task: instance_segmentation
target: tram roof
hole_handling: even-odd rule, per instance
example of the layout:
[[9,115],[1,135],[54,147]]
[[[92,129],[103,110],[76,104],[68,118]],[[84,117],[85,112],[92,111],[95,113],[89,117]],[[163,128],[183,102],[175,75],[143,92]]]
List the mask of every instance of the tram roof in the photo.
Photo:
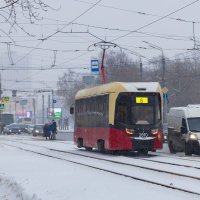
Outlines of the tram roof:
[[162,91],[159,83],[157,82],[114,82],[106,84],[105,84],[90,88],[84,89],[78,91],[75,97],[75,99],[79,99],[86,98],[91,96],[95,96],[112,93],[127,92],[157,92],[161,93]]

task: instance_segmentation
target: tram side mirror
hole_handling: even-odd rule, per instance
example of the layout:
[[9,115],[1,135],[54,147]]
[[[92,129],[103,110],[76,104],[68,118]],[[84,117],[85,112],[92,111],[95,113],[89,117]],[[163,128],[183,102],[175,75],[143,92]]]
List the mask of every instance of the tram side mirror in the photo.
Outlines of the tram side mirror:
[[74,114],[74,107],[70,107],[70,114]]
[[186,132],[186,128],[185,127],[181,127],[181,134],[185,134]]

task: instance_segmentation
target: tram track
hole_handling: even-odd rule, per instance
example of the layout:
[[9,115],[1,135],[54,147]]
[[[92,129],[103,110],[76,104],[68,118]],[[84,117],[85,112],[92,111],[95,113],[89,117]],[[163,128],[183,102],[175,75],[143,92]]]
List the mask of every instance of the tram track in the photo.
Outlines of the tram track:
[[[193,157],[189,156],[191,157],[184,157],[186,156],[182,157],[184,156],[179,156],[175,154],[173,154],[173,155],[168,153],[162,152],[157,152],[149,155],[156,155],[157,156],[158,155],[163,157],[172,158],[173,158],[181,160],[191,161],[196,162],[200,162],[200,159],[200,156],[196,156],[193,158],[197,158],[197,159],[192,159]],[[199,159],[199,160],[197,160],[198,158]]]
[[[65,157],[60,157],[52,155],[52,153],[48,154],[47,153],[43,153],[25,148],[26,147],[20,147],[15,144],[16,145],[10,144],[6,144],[8,143],[1,142],[1,144],[2,144],[14,147],[19,149],[25,151],[37,154],[43,156],[49,157],[69,162],[76,164],[83,165],[81,166],[89,167],[94,169],[103,171],[117,175],[118,175],[136,180],[141,181],[152,184],[157,185],[168,188],[173,189],[192,194],[199,195],[200,197],[200,193],[182,188],[173,186],[174,185],[170,185],[151,180],[145,179],[142,177],[135,176],[123,173],[100,167],[94,166],[93,165],[68,159]],[[57,150],[50,148],[43,147],[39,145],[35,145],[29,144],[26,143],[25,145],[33,146],[37,146],[43,148],[45,148],[51,151],[56,152],[67,154],[72,154],[76,156],[88,157],[94,159],[106,162],[109,162],[118,165],[122,165],[132,167],[137,167],[141,169],[154,171],[162,173],[166,173],[165,171],[161,170],[154,170],[150,168],[139,166],[134,165],[120,162],[118,161],[114,161],[106,159],[98,158],[85,155],[78,154],[78,156],[76,153],[61,151],[62,150]],[[199,182],[200,178],[196,177],[193,177],[181,174],[167,172],[167,174],[175,176],[180,176],[184,178],[190,179],[194,179]]]
[[[127,163],[125,163],[108,159],[95,157],[95,156],[88,155],[77,153],[76,153],[69,151],[60,150],[51,148],[46,148],[48,147],[40,145],[25,143],[26,142],[17,141],[17,142],[22,144],[35,146],[45,148],[50,150],[73,155],[85,157],[89,158],[96,159],[104,161],[107,161],[118,164],[122,164],[130,166],[137,167],[149,170],[151,170],[164,173],[173,174],[173,172],[166,171],[164,170],[151,168],[140,165],[133,164]],[[149,158],[150,157],[146,158],[139,157],[141,158],[135,158],[128,156],[124,156],[122,157],[130,158],[147,161],[148,162],[150,162],[162,164],[175,166],[182,167],[191,168],[195,169],[200,170],[200,167],[193,166],[189,165],[175,163],[163,161],[154,160]],[[199,180],[200,180],[200,177],[189,176],[178,173],[174,173],[174,175],[184,176],[186,177],[193,178]],[[91,153],[93,152],[97,153],[99,152],[92,151],[88,151]],[[11,142],[15,142],[16,141],[10,140]],[[84,154],[86,151],[87,150],[84,150]],[[80,150],[79,148],[78,150]],[[81,152],[83,152],[82,150]],[[193,162],[195,162],[194,160]]]

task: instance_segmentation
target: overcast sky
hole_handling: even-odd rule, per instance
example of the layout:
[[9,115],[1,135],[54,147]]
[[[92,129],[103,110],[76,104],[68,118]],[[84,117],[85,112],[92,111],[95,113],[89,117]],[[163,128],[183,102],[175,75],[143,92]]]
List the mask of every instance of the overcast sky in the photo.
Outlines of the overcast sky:
[[[67,71],[60,68],[79,68],[73,70],[74,72],[89,71],[85,69],[90,67],[90,61],[92,57],[98,57],[101,49],[92,47],[93,44],[99,42],[103,39],[109,42],[113,42],[122,47],[141,54],[144,58],[144,63],[149,60],[145,59],[160,55],[161,51],[149,47],[144,41],[149,42],[162,48],[165,56],[172,58],[176,55],[194,47],[193,36],[193,23],[195,28],[195,39],[200,41],[200,16],[199,11],[200,5],[199,1],[161,20],[161,18],[195,1],[189,0],[170,0],[166,1],[156,0],[102,0],[95,6],[91,8],[99,0],[48,0],[47,3],[55,9],[49,9],[48,12],[39,12],[44,19],[31,25],[25,24],[28,22],[21,15],[19,21],[26,31],[34,35],[34,37],[27,36],[26,34],[18,29],[17,32],[13,29],[11,36],[17,46],[10,45],[12,59],[15,66],[9,66],[12,60],[8,60],[8,48],[6,44],[2,44],[0,52],[1,58],[0,65],[7,67],[16,67],[16,69],[20,67],[34,68],[34,70],[27,73],[27,77],[23,80],[33,80],[32,88],[36,80],[41,82],[40,88],[55,87],[57,78]],[[48,38],[42,42],[41,39],[49,36],[60,30],[64,32],[89,32],[95,36],[92,36],[88,33],[58,33]],[[13,41],[1,31],[0,42],[11,42]],[[5,81],[10,79],[7,72],[3,72],[3,80]],[[139,58],[127,52],[134,61]],[[2,23],[3,30],[8,30],[8,26]],[[50,70],[35,70],[42,67]],[[91,44],[90,50],[95,50],[91,52],[86,51]],[[26,48],[28,47],[36,47],[41,49]],[[160,19],[160,21],[150,24],[150,23]],[[14,84],[10,82],[10,88]],[[133,32],[138,29],[140,32]],[[69,24],[72,20],[74,24]],[[115,47],[115,51],[120,50]],[[19,75],[18,80],[21,80]]]

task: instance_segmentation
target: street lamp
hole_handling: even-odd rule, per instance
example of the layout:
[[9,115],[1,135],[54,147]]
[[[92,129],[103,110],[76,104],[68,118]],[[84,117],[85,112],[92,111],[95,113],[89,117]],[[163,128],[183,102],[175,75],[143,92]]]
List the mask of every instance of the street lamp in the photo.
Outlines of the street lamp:
[[149,42],[145,41],[142,41],[145,43],[149,45],[149,47],[154,48],[152,49],[156,49],[160,51],[161,51],[162,55],[162,85],[164,96],[163,94],[164,99],[163,112],[163,122],[166,123],[167,123],[167,116],[168,104],[167,106],[168,102],[167,103],[168,99],[168,95],[167,93],[168,91],[167,86],[165,78],[165,58],[164,53],[162,48]]

